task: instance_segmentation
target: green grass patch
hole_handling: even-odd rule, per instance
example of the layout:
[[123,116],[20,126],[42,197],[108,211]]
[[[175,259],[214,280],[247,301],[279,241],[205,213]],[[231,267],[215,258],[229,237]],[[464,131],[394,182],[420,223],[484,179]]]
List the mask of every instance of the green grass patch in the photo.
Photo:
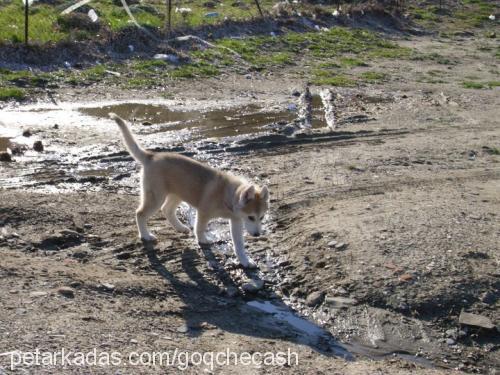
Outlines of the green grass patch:
[[348,68],[355,67],[367,67],[368,65],[367,63],[360,59],[351,57],[344,57],[339,59],[340,63],[341,66],[346,67],[350,67]]
[[346,87],[352,87],[356,85],[356,81],[348,76],[341,74],[336,74],[327,70],[315,69],[313,72],[313,76],[311,80],[312,83],[318,85],[324,85]]
[[26,94],[24,90],[18,88],[8,87],[0,87],[0,101],[4,101],[11,100],[13,99],[18,101],[22,100],[26,98]]
[[388,77],[386,73],[371,71],[367,71],[369,72],[364,72],[360,74],[360,78],[365,81],[370,82],[379,82],[384,80]]
[[486,85],[484,83],[471,81],[464,81],[462,84],[464,88],[471,89],[482,89],[486,88]]

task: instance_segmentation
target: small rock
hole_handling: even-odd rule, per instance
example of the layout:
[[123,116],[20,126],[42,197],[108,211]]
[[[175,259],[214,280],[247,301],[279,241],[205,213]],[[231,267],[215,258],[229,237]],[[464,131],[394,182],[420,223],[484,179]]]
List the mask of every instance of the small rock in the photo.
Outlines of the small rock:
[[182,333],[187,333],[189,330],[188,326],[185,324],[183,324],[178,327],[177,328],[177,332]]
[[334,309],[338,309],[347,308],[347,307],[356,305],[359,302],[355,299],[346,297],[334,296],[336,297],[326,297],[325,301],[325,305],[329,307]]
[[252,79],[252,78],[251,74],[248,74],[244,77],[247,79]]
[[459,320],[459,324],[478,327],[488,329],[493,329],[496,327],[495,326],[489,318],[481,315],[464,312],[463,311],[460,313]]
[[316,306],[323,302],[324,296],[325,298],[325,293],[323,292],[317,291],[308,295],[308,296],[306,299],[306,305],[312,307]]
[[338,242],[334,240],[331,241],[327,243],[329,244],[327,244],[329,248],[330,247],[333,248],[337,246]]
[[22,135],[25,137],[30,137],[32,134],[30,130],[28,129],[27,129],[23,131]]
[[341,243],[343,242],[336,244],[335,247],[336,250],[342,250],[347,247],[347,244],[345,243]]
[[292,93],[292,96],[296,97],[300,97],[301,93],[298,89],[293,89],[291,95]]
[[491,291],[487,291],[482,294],[481,294],[480,298],[481,302],[485,303],[486,304],[493,304],[496,302],[497,298],[494,293],[491,292]]
[[452,338],[456,338],[457,336],[457,330],[455,329],[450,329],[445,332],[446,336],[447,337]]
[[153,124],[149,121],[144,121],[143,120],[142,125],[145,125],[148,126]]
[[322,238],[323,236],[321,232],[313,232],[310,237],[311,237],[312,240],[316,241]]
[[54,124],[53,129],[59,129],[59,125],[58,124]]
[[245,292],[254,293],[258,291],[263,288],[264,284],[264,281],[259,279],[255,280],[251,279],[250,281],[242,285],[242,288]]
[[33,149],[38,152],[42,152],[44,151],[44,147],[41,141],[35,141],[33,145]]
[[74,298],[74,291],[72,288],[68,287],[61,287],[59,288],[58,288],[57,292],[65,297],[70,298]]
[[115,285],[110,283],[101,283],[101,284],[105,289],[109,291],[113,291],[115,289]]
[[402,274],[404,275],[400,275],[399,278],[400,281],[407,282],[411,281],[413,279],[413,275],[409,274]]
[[455,340],[451,338],[447,338],[446,341],[447,345],[451,346],[456,344]]
[[5,162],[10,162],[12,161],[12,157],[10,153],[5,151],[1,152],[0,153],[0,161]]
[[130,342],[132,344],[136,344],[139,342],[135,339],[131,339]]

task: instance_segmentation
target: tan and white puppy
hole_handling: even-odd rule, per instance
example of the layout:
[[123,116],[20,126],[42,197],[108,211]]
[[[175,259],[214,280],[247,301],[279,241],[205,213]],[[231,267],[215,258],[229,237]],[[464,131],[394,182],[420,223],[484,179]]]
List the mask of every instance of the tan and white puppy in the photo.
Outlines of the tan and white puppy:
[[160,153],[148,151],[139,146],[125,121],[115,114],[109,113],[110,117],[119,125],[126,147],[135,160],[142,165],[141,178],[141,203],[136,212],[136,218],[140,238],[145,241],[155,241],[155,236],[147,229],[147,221],[160,207],[173,227],[180,232],[190,232],[189,228],[178,220],[176,213],[177,208],[182,201],[186,202],[197,210],[194,232],[199,243],[204,244],[208,243],[205,233],[209,220],[216,218],[229,218],[231,223],[231,233],[235,252],[241,265],[245,267],[256,267],[255,262],[246,255],[243,234],[244,227],[253,236],[259,236],[262,232],[261,223],[268,209],[269,203],[269,192],[266,186],[260,188],[239,177],[218,170],[182,155],[164,152]]

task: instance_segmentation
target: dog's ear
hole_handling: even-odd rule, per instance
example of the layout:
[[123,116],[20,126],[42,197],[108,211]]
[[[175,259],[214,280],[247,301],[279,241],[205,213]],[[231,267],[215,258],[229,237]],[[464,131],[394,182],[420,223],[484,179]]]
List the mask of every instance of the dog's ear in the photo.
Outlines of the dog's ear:
[[262,200],[267,201],[269,200],[269,193],[267,185],[263,186],[260,193]]
[[250,185],[244,189],[241,193],[240,197],[239,202],[240,207],[243,207],[253,199],[255,198],[255,187],[252,185]]

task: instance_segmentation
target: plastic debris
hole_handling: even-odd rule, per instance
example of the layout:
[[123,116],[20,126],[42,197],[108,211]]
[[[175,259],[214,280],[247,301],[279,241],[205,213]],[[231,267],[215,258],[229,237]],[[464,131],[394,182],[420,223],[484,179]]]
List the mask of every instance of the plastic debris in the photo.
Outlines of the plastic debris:
[[219,13],[217,12],[209,12],[205,14],[204,17],[209,18],[214,18],[219,16]]
[[97,14],[94,9],[90,9],[88,12],[88,15],[92,22],[94,22],[94,23],[98,21],[99,20],[99,16]]
[[327,89],[320,92],[320,96],[322,101],[325,113],[325,120],[329,128],[333,130],[336,128],[336,120],[334,103],[335,97],[334,93],[329,89]]

